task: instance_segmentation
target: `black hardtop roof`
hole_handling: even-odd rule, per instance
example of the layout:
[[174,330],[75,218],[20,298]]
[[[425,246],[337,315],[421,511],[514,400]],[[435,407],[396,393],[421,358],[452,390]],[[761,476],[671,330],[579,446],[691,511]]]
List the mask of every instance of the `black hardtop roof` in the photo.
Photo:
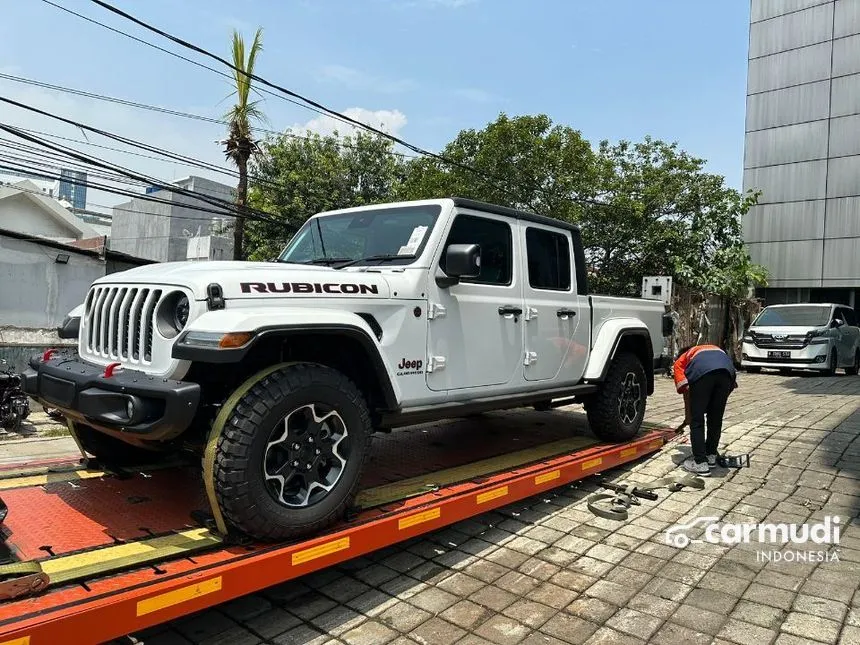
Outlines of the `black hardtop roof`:
[[459,207],[472,209],[505,216],[563,229],[579,232],[580,228],[578,226],[565,221],[529,212],[470,199],[458,197],[449,198]]

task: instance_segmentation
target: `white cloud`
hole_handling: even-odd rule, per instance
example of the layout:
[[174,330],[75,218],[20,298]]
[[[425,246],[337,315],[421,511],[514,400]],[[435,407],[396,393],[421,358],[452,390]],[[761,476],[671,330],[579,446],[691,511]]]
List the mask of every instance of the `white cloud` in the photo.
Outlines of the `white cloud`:
[[[367,125],[371,126],[395,136],[399,136],[401,130],[407,123],[407,117],[398,110],[371,110],[359,107],[354,107],[341,111],[342,114]],[[324,136],[332,134],[336,131],[343,135],[352,135],[356,127],[327,116],[320,116],[301,125],[295,125],[290,129],[294,132],[313,132]]]
[[354,90],[367,90],[384,93],[401,93],[417,89],[417,84],[409,79],[386,79],[372,75],[354,68],[342,65],[326,65],[320,70],[322,79],[336,82]]

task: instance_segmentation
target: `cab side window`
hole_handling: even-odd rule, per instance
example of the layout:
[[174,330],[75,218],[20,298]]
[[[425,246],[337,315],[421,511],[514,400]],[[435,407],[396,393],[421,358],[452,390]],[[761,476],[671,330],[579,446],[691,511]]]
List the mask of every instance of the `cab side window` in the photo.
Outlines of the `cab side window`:
[[[510,225],[504,221],[468,215],[457,215],[445,243],[445,250],[451,244],[478,244],[481,249],[481,268],[479,276],[475,278],[463,278],[460,282],[493,285],[510,285],[512,281],[513,257],[513,239]],[[440,267],[445,271],[446,255],[444,251],[440,260]]]
[[534,289],[547,290],[569,291],[571,287],[571,261],[569,240],[565,235],[541,229],[529,227],[526,231],[526,241],[529,285]]

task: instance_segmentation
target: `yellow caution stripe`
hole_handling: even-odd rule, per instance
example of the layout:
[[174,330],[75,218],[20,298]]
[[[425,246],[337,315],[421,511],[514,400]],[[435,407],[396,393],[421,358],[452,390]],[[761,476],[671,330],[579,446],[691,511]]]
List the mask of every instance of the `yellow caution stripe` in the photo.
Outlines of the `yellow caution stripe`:
[[0,642],[0,645],[30,645],[30,636],[23,637],[12,640]]
[[410,527],[437,519],[441,517],[441,508],[437,507],[426,511],[414,514],[398,520],[398,529],[403,530]]
[[42,474],[5,478],[7,479],[0,479],[0,490],[6,490],[34,486],[41,486],[53,483],[57,483],[83,480],[102,477],[107,474],[103,471],[94,471],[81,470],[77,471],[57,472],[49,472]]
[[560,469],[556,469],[547,473],[535,476],[534,481],[535,485],[540,485],[552,481],[559,479],[561,475]]
[[602,457],[598,457],[593,459],[582,462],[581,467],[582,471],[591,470],[601,465],[603,461]]
[[299,565],[328,555],[349,549],[350,547],[350,539],[348,536],[340,539],[324,543],[320,545],[293,553],[291,561],[293,566]]
[[148,614],[206,595],[220,591],[222,587],[222,577],[218,576],[210,579],[142,600],[137,603],[136,615],[139,617]]
[[482,504],[508,495],[509,491],[508,486],[504,486],[479,494],[476,497],[477,504]]

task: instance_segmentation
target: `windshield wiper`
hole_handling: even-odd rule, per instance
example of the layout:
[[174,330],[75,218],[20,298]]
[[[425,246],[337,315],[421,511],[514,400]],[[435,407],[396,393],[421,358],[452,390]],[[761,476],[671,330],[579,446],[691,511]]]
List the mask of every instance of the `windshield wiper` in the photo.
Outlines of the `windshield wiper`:
[[350,261],[350,258],[338,257],[324,257],[302,262],[298,262],[279,259],[275,260],[280,263],[298,264],[305,265],[312,264],[316,265],[318,264],[329,265],[333,263]]
[[385,255],[375,255],[347,261],[345,264],[335,267],[338,270],[343,268],[361,263],[375,261],[390,261],[402,259],[414,259],[415,255],[398,255],[389,254]]

